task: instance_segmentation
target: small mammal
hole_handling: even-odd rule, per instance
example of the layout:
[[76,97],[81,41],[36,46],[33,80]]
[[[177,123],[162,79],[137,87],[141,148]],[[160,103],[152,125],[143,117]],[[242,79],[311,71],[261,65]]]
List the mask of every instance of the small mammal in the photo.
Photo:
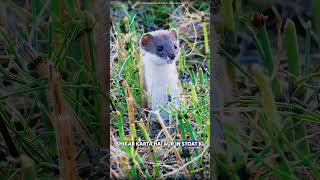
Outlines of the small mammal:
[[173,30],[159,30],[151,32],[146,33],[142,36],[140,40],[141,60],[141,69],[140,73],[141,81],[145,90],[152,98],[144,98],[145,103],[150,107],[152,111],[159,110],[161,117],[165,120],[169,119],[169,115],[158,106],[161,106],[168,110],[170,109],[168,105],[169,102],[172,102],[173,106],[177,107],[179,106],[180,90],[179,84],[178,73],[176,66],[176,62],[180,52],[178,34],[176,30],[172,29]]

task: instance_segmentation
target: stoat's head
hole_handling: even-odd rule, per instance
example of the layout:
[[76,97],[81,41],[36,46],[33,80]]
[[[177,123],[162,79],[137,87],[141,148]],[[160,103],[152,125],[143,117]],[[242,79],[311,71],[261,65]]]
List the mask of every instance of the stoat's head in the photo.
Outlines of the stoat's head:
[[147,33],[142,36],[140,40],[140,45],[142,56],[146,57],[145,59],[152,61],[157,64],[169,64],[174,63],[179,55],[179,42],[178,35],[176,30],[172,29],[173,30],[159,30]]

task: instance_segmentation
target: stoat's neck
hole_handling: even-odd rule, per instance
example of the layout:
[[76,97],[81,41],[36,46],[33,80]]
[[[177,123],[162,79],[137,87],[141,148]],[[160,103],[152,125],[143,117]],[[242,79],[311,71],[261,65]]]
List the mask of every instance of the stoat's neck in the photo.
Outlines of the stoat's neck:
[[155,62],[163,61],[164,60],[160,60],[160,58],[155,55],[152,54],[144,51],[143,49],[141,59],[144,68],[145,76],[147,77],[149,76],[155,78],[159,77],[159,78],[163,77],[162,78],[168,77],[169,78],[174,78],[174,76],[177,76],[177,71],[175,62],[174,62],[170,64],[165,64],[167,63],[161,64]]
[[142,61],[144,67],[145,77],[148,78],[148,77],[154,79],[165,79],[170,80],[171,78],[174,79],[177,74],[176,64],[175,63],[167,64],[158,64],[149,59],[143,58]]
[[[165,105],[166,104],[168,100],[167,91],[167,86],[169,89],[170,93],[173,98],[175,97],[179,97],[179,83],[177,70],[176,65],[175,63],[167,64],[157,64],[153,62],[150,58],[150,56],[142,56],[141,59],[143,65],[144,71],[144,75],[146,86],[147,91],[152,97],[155,101],[160,103],[161,104]],[[152,108],[153,110],[156,106],[153,102],[152,104]]]

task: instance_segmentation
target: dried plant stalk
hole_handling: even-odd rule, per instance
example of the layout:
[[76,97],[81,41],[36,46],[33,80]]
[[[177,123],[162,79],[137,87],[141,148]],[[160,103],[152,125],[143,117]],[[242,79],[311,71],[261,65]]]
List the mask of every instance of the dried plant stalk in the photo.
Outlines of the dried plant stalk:
[[122,80],[121,83],[125,89],[125,93],[126,99],[128,106],[128,114],[130,130],[132,134],[132,141],[135,141],[137,138],[135,124],[134,107],[134,103],[133,98],[130,92],[130,88],[128,84],[125,80]]
[[60,174],[60,179],[73,180],[78,179],[77,175],[75,158],[76,156],[72,133],[72,128],[70,120],[70,115],[66,110],[66,106],[64,100],[61,80],[58,73],[54,70],[52,66],[50,66],[49,85],[48,96],[48,100],[51,104],[52,111],[51,114],[51,119],[56,131],[56,139],[59,153],[58,154],[59,158]]
[[[95,1],[94,9],[95,15],[96,23],[94,27],[94,39],[96,51],[96,61],[97,59],[96,65],[97,69],[96,70],[98,75],[100,79],[100,89],[108,95],[110,91],[110,87],[106,80],[111,78],[108,72],[108,64],[107,60],[109,55],[109,47],[108,42],[109,34],[106,21],[109,16],[109,8],[107,5],[107,1],[101,0],[97,0],[99,1]],[[105,147],[107,147],[110,143],[108,138],[110,133],[107,129],[108,121],[109,109],[107,104],[107,100],[104,97],[100,97],[100,124],[102,131],[102,139],[105,139]]]
[[[140,85],[143,90],[147,89],[146,88],[144,76],[144,71],[143,66],[141,63],[139,73],[140,81]],[[144,108],[148,108],[148,103],[147,96],[143,94],[142,95],[142,107]]]
[[[55,129],[59,160],[60,172],[60,179],[64,179],[69,180],[80,179],[77,175],[76,164],[75,159],[76,153],[73,141],[71,121],[72,120],[63,96],[62,81],[60,75],[50,63],[45,59],[38,55],[38,53],[27,44],[28,43],[16,41],[15,44],[18,50],[19,54],[35,66],[37,74],[42,77],[48,78],[49,82],[48,95],[48,101],[51,106],[51,115],[50,119]],[[16,39],[11,33],[11,39]]]
[[[135,124],[134,107],[133,98],[130,92],[130,88],[128,84],[125,80],[121,80],[121,83],[122,85],[125,89],[125,93],[126,99],[128,106],[128,113],[129,123],[129,127],[131,134],[131,141],[133,141],[133,142],[137,140],[137,137]],[[135,148],[131,147],[130,151],[130,155],[131,157],[129,159],[131,165],[132,175],[135,178],[137,178],[137,173],[136,169],[134,165],[134,161],[133,160],[135,156],[134,149]]]

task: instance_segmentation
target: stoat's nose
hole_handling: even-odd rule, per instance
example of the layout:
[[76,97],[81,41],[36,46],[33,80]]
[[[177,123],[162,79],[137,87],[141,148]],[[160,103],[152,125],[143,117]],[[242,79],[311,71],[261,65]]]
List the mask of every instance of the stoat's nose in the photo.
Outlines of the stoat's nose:
[[176,56],[174,55],[176,54],[169,54],[168,57],[172,60],[174,60]]

